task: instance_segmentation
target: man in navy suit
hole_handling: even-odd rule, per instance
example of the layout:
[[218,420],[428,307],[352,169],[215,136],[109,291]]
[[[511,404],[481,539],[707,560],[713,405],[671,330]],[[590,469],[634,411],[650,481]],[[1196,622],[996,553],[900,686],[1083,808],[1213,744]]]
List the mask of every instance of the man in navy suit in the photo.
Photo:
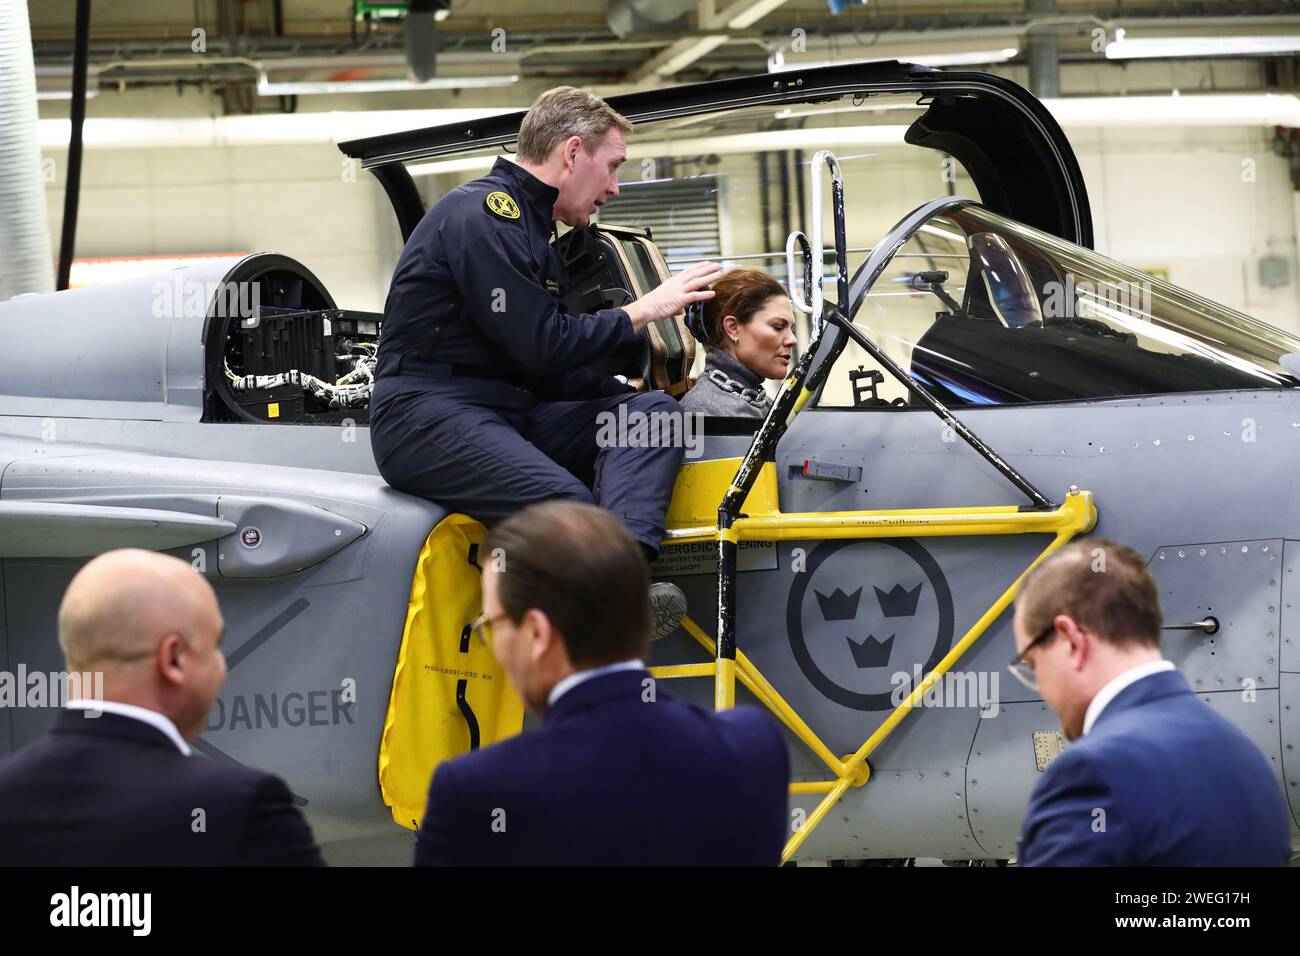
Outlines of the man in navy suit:
[[1282,866],[1289,860],[1290,823],[1280,784],[1262,753],[1242,731],[1197,698],[1180,672],[1160,654],[1161,615],[1156,587],[1140,554],[1102,538],[1072,543],[1034,569],[1019,589],[1014,624],[1017,655],[1010,668],[1027,686],[1037,690],[1058,715],[1070,745],[1047,766],[1032,795],[1017,854],[1022,866]]
[[290,791],[280,778],[243,766],[192,756],[186,740],[200,735],[227,673],[220,645],[223,624],[214,592],[206,580],[181,559],[147,551],[121,549],[90,560],[72,580],[59,609],[59,641],[71,673],[101,675],[101,699],[84,690],[82,698],[68,701],[50,733],[0,763],[0,865],[97,866],[324,865],[308,824],[293,804]]
[[676,699],[642,665],[652,625],[647,570],[636,541],[611,514],[590,505],[557,501],[531,506],[494,527],[484,543],[483,614],[475,623],[530,711],[545,718],[542,727],[441,764],[434,773],[415,853],[415,865],[769,866],[778,864],[787,829],[789,758],[776,724],[757,707],[741,707],[716,714]]

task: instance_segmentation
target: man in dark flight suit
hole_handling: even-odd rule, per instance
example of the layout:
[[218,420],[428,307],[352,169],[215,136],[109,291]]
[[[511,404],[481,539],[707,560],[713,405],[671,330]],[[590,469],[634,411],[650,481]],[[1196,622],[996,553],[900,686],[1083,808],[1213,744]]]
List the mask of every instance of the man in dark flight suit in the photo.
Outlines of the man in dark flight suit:
[[[722,274],[713,263],[696,264],[625,307],[576,316],[564,314],[559,303],[568,278],[549,240],[556,219],[581,227],[606,199],[618,196],[617,168],[627,158],[624,137],[631,125],[600,99],[572,87],[558,87],[538,97],[519,128],[517,163],[499,157],[488,175],[453,189],[433,206],[413,232],[399,260],[386,304],[371,415],[372,445],[379,472],[389,484],[490,524],[533,502],[557,498],[597,504],[615,514],[641,545],[648,560],[658,554],[670,497],[685,449],[620,441],[609,447],[598,447],[601,417],[627,405],[628,421],[668,413],[683,415],[675,399],[661,393],[637,393],[617,378],[597,376],[582,366],[633,344],[642,328],[714,295],[706,287]],[[672,630],[686,607],[680,590],[665,584],[655,586],[656,637]]]

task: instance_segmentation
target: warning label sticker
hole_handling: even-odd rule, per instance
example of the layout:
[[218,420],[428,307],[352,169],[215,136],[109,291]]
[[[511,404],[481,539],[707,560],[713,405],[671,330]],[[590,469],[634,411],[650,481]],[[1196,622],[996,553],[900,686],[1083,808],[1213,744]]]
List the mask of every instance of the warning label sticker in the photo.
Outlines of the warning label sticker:
[[[652,577],[659,578],[704,574],[716,575],[718,568],[718,544],[714,541],[699,541],[664,545],[652,568]],[[772,570],[778,567],[777,543],[765,541],[741,541],[739,545],[737,565],[739,571]]]

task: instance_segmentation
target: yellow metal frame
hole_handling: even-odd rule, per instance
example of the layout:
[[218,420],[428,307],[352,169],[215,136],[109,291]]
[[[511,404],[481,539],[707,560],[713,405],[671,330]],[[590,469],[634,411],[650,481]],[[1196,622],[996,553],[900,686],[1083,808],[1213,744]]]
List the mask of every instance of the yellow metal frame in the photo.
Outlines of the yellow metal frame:
[[[1094,528],[1097,516],[1091,493],[1071,488],[1063,504],[1052,511],[1030,511],[1011,506],[782,514],[777,506],[775,464],[765,463],[744,507],[744,514],[722,533],[730,540],[783,540],[1000,535],[1046,533],[1054,536],[1048,545],[853,754],[838,758],[738,648],[735,660],[717,659],[715,642],[688,617],[682,627],[715,659],[709,663],[656,666],[650,672],[660,678],[712,677],[715,685],[715,710],[733,707],[737,679],[825,764],[834,776],[832,780],[791,783],[791,794],[826,794],[783,849],[782,862],[789,860],[847,789],[864,785],[871,776],[867,759],[914,708],[923,694],[937,683],[1012,602],[1017,587],[1030,570],[1077,535]],[[665,543],[719,540],[719,529],[702,524],[710,505],[716,515],[720,477],[735,475],[738,458],[687,464],[677,482]]]

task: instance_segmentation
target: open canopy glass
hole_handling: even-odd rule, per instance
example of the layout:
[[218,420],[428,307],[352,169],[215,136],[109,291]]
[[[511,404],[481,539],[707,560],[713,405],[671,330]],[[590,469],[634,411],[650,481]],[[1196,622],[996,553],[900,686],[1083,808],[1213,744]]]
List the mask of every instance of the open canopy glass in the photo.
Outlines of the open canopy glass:
[[[875,246],[850,287],[854,321],[899,364],[949,406],[998,405],[1231,389],[1287,388],[1300,384],[1286,369],[1288,354],[1300,353],[1300,339],[1062,239],[999,215],[969,200],[956,198],[932,201],[911,214]],[[833,372],[819,404],[823,407],[854,404],[838,368]],[[909,404],[904,388],[887,379],[878,390],[881,403]],[[837,365],[842,369],[871,361],[851,342]]]

